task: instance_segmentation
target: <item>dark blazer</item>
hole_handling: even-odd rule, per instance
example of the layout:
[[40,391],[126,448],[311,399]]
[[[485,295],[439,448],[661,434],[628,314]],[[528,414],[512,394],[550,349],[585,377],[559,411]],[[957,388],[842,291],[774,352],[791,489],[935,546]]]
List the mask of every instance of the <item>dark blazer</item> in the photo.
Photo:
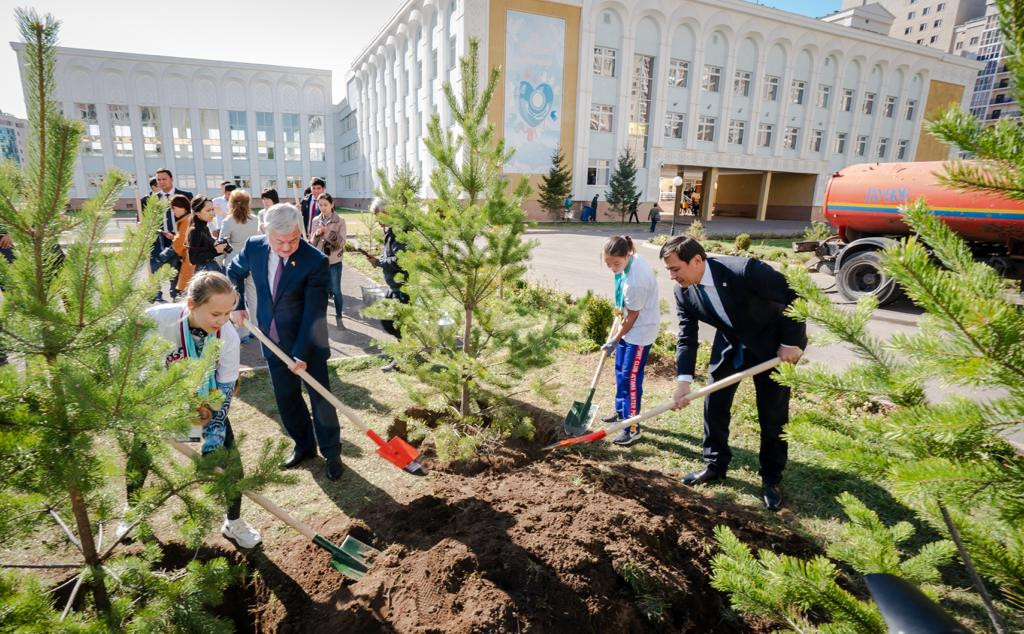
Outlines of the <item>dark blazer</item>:
[[[271,320],[275,319],[281,348],[296,358],[311,363],[318,359],[326,361],[330,354],[326,321],[329,269],[327,257],[307,242],[300,240],[298,249],[288,259],[281,279],[276,301],[272,300],[268,276],[269,241],[265,235],[250,237],[229,264],[227,274],[240,295],[235,309],[244,309],[245,278],[252,274],[257,294],[257,307],[256,324],[269,335]],[[272,353],[269,358],[276,359]]]
[[[171,241],[164,238],[159,232],[166,231],[173,233],[176,231],[176,223],[173,216],[173,212],[170,209],[168,199],[168,208],[165,210],[163,222],[158,230],[157,241],[164,248],[170,245]],[[142,213],[145,209],[150,198],[157,195],[152,193],[143,197],[140,201],[139,217],[141,218]],[[193,193],[176,188],[172,192],[171,197],[178,195],[184,195],[190,202],[193,197]]]
[[782,274],[760,260],[742,257],[712,257],[707,260],[719,296],[733,327],[729,328],[711,307],[705,307],[695,286],[684,288],[677,285],[675,291],[679,328],[676,359],[678,375],[694,375],[698,344],[698,324],[702,321],[716,327],[709,369],[712,373],[726,359],[730,359],[740,343],[745,348],[744,361],[762,362],[775,356],[779,346],[783,344],[805,348],[807,344],[806,327],[804,323],[785,315],[784,311],[797,297]]
[[[319,215],[320,212],[315,197],[311,194],[303,198],[300,203],[300,210],[302,214],[303,220],[304,231],[308,233],[310,226],[311,219]],[[312,216],[309,214],[312,208]]]

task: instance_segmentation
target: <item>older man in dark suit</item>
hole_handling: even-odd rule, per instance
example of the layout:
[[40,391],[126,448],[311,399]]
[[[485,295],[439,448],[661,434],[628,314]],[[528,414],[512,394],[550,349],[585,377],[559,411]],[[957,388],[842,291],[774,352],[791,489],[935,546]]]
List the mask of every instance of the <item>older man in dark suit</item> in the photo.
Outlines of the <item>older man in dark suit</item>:
[[[659,253],[670,275],[678,284],[675,295],[680,327],[677,345],[677,387],[674,398],[678,408],[686,406],[696,362],[699,322],[703,321],[716,329],[709,368],[712,380],[716,381],[777,356],[787,363],[797,363],[807,343],[805,324],[785,315],[786,309],[796,297],[782,274],[759,260],[741,257],[708,257],[700,244],[691,238],[679,236],[666,243]],[[754,376],[761,440],[759,457],[765,507],[776,511],[782,504],[780,484],[789,449],[780,434],[788,421],[790,389],[777,383],[768,372]],[[738,384],[708,395],[704,403],[704,428],[703,457],[707,465],[704,470],[686,475],[682,482],[692,486],[724,479],[732,455],[728,443],[731,406]]]
[[269,350],[264,350],[273,384],[276,401],[286,430],[295,443],[291,456],[280,465],[285,469],[294,467],[316,454],[317,445],[326,462],[326,477],[331,480],[339,479],[342,472],[339,422],[334,407],[316,391],[307,387],[312,407],[312,418],[302,397],[300,371],[305,369],[316,380],[329,389],[327,361],[330,356],[326,320],[329,273],[327,256],[301,238],[303,218],[300,211],[291,204],[277,204],[265,211],[266,234],[250,238],[229,265],[226,272],[240,295],[232,319],[238,326],[249,316],[245,308],[245,279],[251,275],[257,292],[256,325],[295,360],[287,366]]

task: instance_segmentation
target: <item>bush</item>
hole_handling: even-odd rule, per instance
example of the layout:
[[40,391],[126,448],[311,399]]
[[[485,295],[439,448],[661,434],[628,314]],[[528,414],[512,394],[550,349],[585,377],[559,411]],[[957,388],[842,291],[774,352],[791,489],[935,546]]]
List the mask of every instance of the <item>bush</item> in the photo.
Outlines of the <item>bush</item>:
[[803,241],[823,241],[835,234],[830,224],[823,222],[814,222],[811,227],[808,227],[803,234]]
[[694,220],[690,225],[688,229],[687,235],[697,241],[703,241],[707,239],[707,235],[700,220]]
[[648,240],[648,243],[657,246],[661,246],[667,243],[670,238],[670,236],[666,234],[660,234],[653,237]]
[[587,295],[584,301],[584,313],[582,329],[585,338],[599,345],[605,344],[614,319],[614,305],[612,301],[605,298],[592,295]]
[[736,249],[740,251],[745,252],[749,251],[752,241],[750,235],[746,233],[742,233],[737,235],[734,241],[734,245]]

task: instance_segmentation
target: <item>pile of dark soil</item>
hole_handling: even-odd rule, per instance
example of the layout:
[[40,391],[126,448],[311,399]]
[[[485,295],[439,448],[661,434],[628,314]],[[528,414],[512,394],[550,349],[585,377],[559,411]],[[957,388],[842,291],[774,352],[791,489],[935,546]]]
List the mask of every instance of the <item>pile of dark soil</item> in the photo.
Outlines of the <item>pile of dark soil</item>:
[[662,474],[625,465],[608,466],[572,453],[545,460],[488,469],[473,476],[437,472],[433,492],[404,506],[390,501],[368,510],[359,520],[336,519],[319,528],[322,534],[339,542],[347,532],[384,550],[368,574],[355,583],[330,570],[328,555],[299,537],[250,562],[257,569],[255,626],[261,632],[647,632],[767,632],[766,624],[738,618],[728,607],[727,598],[709,586],[714,526],[727,523],[750,546],[803,556],[816,553],[814,546],[794,534],[765,526],[763,514],[749,509],[706,499]]

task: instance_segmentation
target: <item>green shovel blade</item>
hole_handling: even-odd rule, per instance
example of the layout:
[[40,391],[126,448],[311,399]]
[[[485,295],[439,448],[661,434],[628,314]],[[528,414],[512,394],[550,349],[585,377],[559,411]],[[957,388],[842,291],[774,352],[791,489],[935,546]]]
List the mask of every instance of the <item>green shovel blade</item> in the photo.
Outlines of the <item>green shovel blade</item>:
[[571,437],[579,436],[587,431],[593,418],[596,414],[596,409],[592,402],[595,390],[591,390],[585,402],[574,401],[566,417],[563,426],[563,430],[565,434]]
[[370,546],[355,539],[347,536],[340,547],[319,534],[316,534],[312,542],[331,554],[331,566],[337,571],[347,577],[357,580],[364,576],[367,571],[371,560],[379,551]]

